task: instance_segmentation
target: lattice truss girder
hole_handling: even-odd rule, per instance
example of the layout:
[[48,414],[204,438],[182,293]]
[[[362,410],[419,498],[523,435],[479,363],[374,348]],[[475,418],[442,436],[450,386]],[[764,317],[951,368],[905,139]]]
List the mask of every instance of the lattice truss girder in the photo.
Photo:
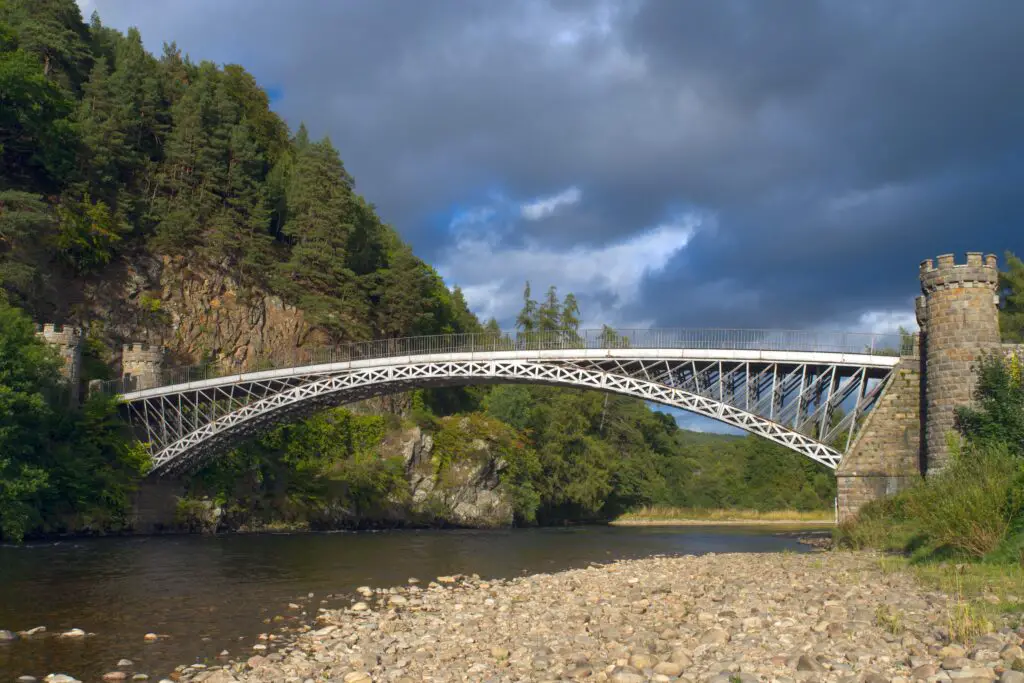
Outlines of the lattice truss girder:
[[127,401],[125,407],[130,421],[149,444],[156,474],[192,469],[206,458],[271,425],[331,406],[418,387],[501,382],[523,382],[602,390],[625,395],[707,416],[782,444],[834,470],[851,442],[862,417],[878,398],[891,370],[886,368],[833,364],[603,358],[587,360],[465,360],[392,364],[326,373],[315,373],[260,379],[238,380],[204,388],[169,388],[159,395]]

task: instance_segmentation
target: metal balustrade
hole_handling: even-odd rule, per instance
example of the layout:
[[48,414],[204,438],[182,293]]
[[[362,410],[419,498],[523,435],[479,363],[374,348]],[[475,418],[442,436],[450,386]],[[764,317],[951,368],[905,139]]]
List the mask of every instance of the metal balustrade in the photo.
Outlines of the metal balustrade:
[[[519,351],[627,349],[689,349],[861,354],[877,356],[894,356],[911,353],[914,338],[910,335],[849,332],[737,329],[615,329],[606,327],[572,332],[549,331],[537,332],[465,333],[382,339],[317,348],[275,349],[254,359],[237,360],[227,359],[190,366],[162,370],[157,387],[176,385],[244,373],[361,360],[455,353],[490,353],[504,351]],[[102,383],[98,390],[109,395],[125,394],[140,389],[138,377],[127,377]]]

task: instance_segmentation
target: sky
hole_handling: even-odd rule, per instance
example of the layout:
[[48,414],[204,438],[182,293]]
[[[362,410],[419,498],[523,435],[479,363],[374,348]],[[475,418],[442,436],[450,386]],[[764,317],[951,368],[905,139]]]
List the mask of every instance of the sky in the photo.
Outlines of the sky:
[[136,25],[151,51],[172,40],[195,60],[243,64],[272,95],[274,108],[294,128],[304,121],[314,137],[330,136],[362,194],[451,285],[461,286],[475,313],[510,326],[520,306],[525,280],[539,296],[551,285],[579,297],[584,326],[765,328],[889,331],[913,327],[918,262],[943,253],[1024,251],[1024,39],[1024,4],[1016,0],[787,1],[589,0],[78,0],[86,17],[95,9],[106,24],[123,30]]

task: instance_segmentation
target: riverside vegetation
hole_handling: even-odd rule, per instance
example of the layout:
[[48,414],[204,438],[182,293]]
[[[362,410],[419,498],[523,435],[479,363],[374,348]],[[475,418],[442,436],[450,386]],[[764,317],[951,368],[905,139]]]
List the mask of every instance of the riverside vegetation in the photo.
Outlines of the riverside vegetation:
[[[974,405],[957,409],[956,434],[948,435],[952,457],[947,468],[897,495],[867,504],[855,518],[834,531],[837,544],[852,548],[874,548],[896,554],[883,563],[890,569],[909,569],[924,583],[963,597],[956,616],[969,630],[973,625],[991,623],[998,615],[1024,613],[1024,382],[1022,378],[1022,357],[1019,351],[1012,355],[992,354],[979,363]],[[1002,277],[1006,301],[1000,319],[1003,339],[1020,342],[1024,331],[1024,268],[1019,260],[1010,257],[1010,270]]]
[[[157,57],[144,50],[138,30],[121,33],[103,25],[96,14],[85,24],[75,0],[0,0],[0,347],[0,533],[6,540],[42,533],[119,531],[130,524],[130,495],[146,467],[144,452],[130,441],[111,404],[97,399],[72,409],[60,395],[56,357],[32,338],[30,320],[77,324],[85,328],[83,381],[111,378],[122,343],[141,340],[166,345],[168,366],[229,359],[246,364],[271,351],[387,337],[492,330],[470,312],[459,288],[449,289],[358,193],[330,139],[314,140],[303,125],[293,133],[271,109],[268,96],[242,66],[193,62],[171,43]],[[483,496],[499,507],[503,524],[605,519],[638,505],[823,509],[831,507],[835,483],[824,469],[763,440],[691,434],[641,402],[597,393],[533,387],[505,386],[416,392],[326,413],[275,430],[229,454],[190,478],[181,516],[185,527],[356,526],[372,523],[461,523],[455,508]],[[574,331],[580,316],[575,297],[550,290],[537,302],[527,290],[518,329]]]

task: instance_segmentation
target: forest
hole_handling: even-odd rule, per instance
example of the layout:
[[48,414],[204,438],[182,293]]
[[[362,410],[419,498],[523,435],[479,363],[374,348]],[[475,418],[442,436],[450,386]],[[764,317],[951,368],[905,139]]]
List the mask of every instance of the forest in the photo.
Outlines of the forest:
[[[267,94],[241,65],[194,62],[172,43],[155,56],[145,49],[138,30],[111,30],[95,13],[87,24],[74,0],[0,0],[0,534],[8,540],[39,533],[116,531],[127,526],[132,491],[147,469],[145,452],[124,427],[112,402],[97,398],[69,406],[59,377],[57,356],[33,335],[33,322],[57,321],[86,329],[83,381],[113,377],[118,345],[135,337],[165,342],[174,327],[159,289],[142,287],[129,298],[118,295],[137,275],[133,264],[184,261],[192,270],[230,274],[242,299],[272,296],[301,311],[319,339],[328,343],[497,328],[497,322],[477,320],[458,287],[449,287],[359,193],[330,138],[315,139],[301,123],[294,131],[273,111]],[[390,433],[414,426],[433,436],[438,471],[465,454],[468,443],[482,439],[506,462],[502,484],[513,498],[518,524],[603,520],[631,507],[655,503],[694,507],[829,508],[835,492],[830,472],[772,443],[755,438],[700,434],[680,430],[672,417],[635,400],[592,392],[520,386],[414,392],[400,400],[336,409],[264,434],[194,474],[189,485],[194,495],[211,497],[249,520],[310,522],[316,510],[337,504],[357,512],[402,492],[405,472],[379,449]],[[553,286],[537,301],[526,288],[519,330],[576,330],[581,314],[574,295],[559,296]],[[225,350],[212,346],[173,359],[183,364],[217,358]]]

